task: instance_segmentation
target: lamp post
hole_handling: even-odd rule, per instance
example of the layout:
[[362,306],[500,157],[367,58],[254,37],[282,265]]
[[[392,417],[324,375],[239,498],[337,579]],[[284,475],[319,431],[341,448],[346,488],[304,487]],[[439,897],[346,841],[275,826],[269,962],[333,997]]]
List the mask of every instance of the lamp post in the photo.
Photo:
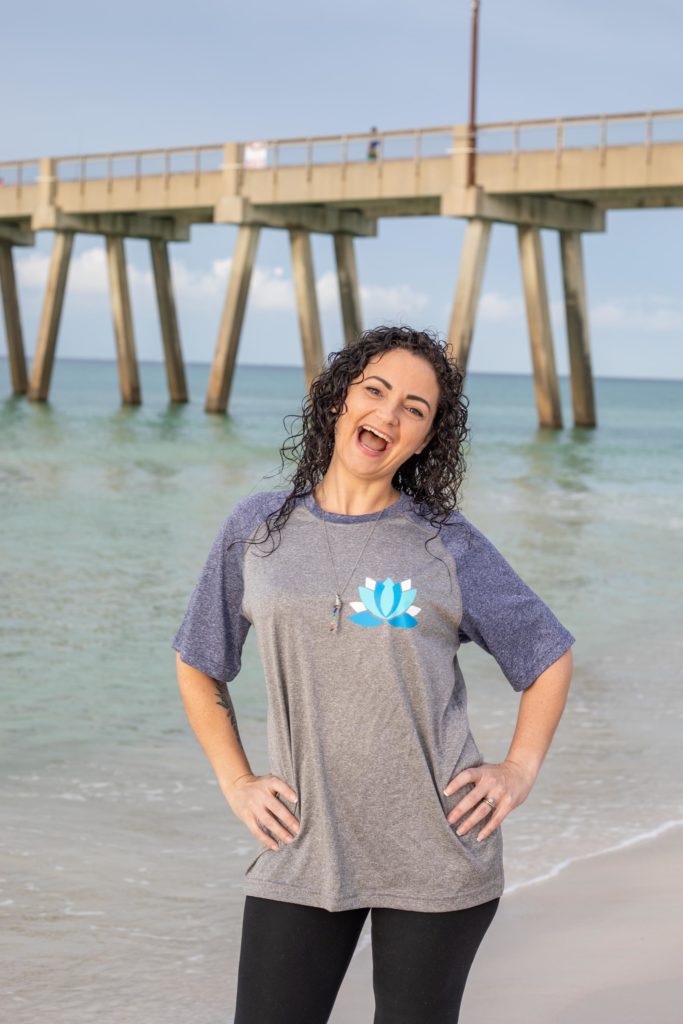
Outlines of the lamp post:
[[466,182],[468,187],[474,187],[476,179],[475,171],[476,165],[476,116],[477,82],[478,30],[478,23],[480,0],[472,0],[471,11],[471,37],[470,70],[468,145],[467,176]]

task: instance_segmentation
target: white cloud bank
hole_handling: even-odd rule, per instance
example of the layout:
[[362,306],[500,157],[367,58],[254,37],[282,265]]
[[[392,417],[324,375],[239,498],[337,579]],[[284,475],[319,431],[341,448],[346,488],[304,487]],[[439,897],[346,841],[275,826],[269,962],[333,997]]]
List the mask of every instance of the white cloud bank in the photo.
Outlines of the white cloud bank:
[[[197,271],[190,268],[181,260],[172,260],[172,275],[177,299],[190,304],[210,298],[223,299],[231,263],[230,259],[213,260],[209,271]],[[263,311],[294,311],[296,307],[293,284],[282,267],[264,267],[256,265],[253,272],[249,300],[252,308]],[[376,285],[361,285],[361,300],[367,315],[382,313],[397,318],[428,306],[429,297],[406,284],[392,286]],[[107,295],[108,280],[105,250],[103,246],[92,246],[71,260],[67,285],[68,291],[80,295]],[[21,286],[28,289],[44,290],[50,260],[47,255],[31,252],[17,257],[17,276]],[[321,312],[338,308],[339,298],[336,273],[327,272],[317,280],[316,286]],[[143,297],[152,297],[154,289],[152,270],[143,270],[129,262],[127,266],[131,290]]]
[[[77,294],[84,295],[93,295],[106,294],[108,287],[105,248],[101,247],[91,247],[72,258],[68,275],[67,288]],[[17,277],[20,285],[29,289],[44,289],[47,278],[49,263],[49,257],[43,254],[32,252],[17,257],[16,264]],[[130,288],[152,289],[153,284],[151,271],[143,271],[129,263],[128,268]]]
[[[657,295],[645,295],[624,299],[615,299],[593,305],[589,311],[590,326],[622,330],[634,333],[653,333],[676,332],[683,329],[683,306],[667,296]],[[505,295],[495,292],[487,292],[481,296],[478,313],[480,320],[490,323],[507,323],[526,319],[526,313],[522,297]],[[563,302],[551,302],[551,318],[555,324],[562,323],[565,314]]]
[[[480,298],[478,316],[483,322],[493,323],[526,322],[526,311],[523,296],[507,296],[497,292],[484,292]],[[550,313],[552,322],[557,325],[561,322],[564,315],[563,302],[553,301],[550,304]]]
[[524,303],[521,297],[508,297],[496,292],[487,292],[481,295],[479,303],[478,316],[483,321],[491,323],[507,322],[525,317]]
[[644,297],[622,302],[611,301],[599,304],[591,310],[591,323],[597,326],[644,333],[677,332],[683,330],[683,308],[670,300],[659,297]]
[[[596,304],[590,310],[590,326],[637,333],[673,333],[683,330],[683,305],[667,296],[658,294],[615,299]],[[214,260],[208,270],[193,270],[181,259],[172,260],[172,273],[177,300],[191,306],[212,298],[222,302],[232,261],[227,258]],[[360,285],[361,299],[365,315],[370,319],[383,317],[395,320],[405,319],[429,305],[430,297],[407,284],[387,285]],[[266,267],[257,265],[253,272],[249,300],[251,308],[259,311],[294,312],[296,307],[293,284],[282,266]],[[81,296],[107,296],[108,280],[105,247],[98,245],[85,249],[71,260],[67,285],[69,292]],[[479,301],[478,320],[489,324],[524,323],[526,315],[522,296],[489,291],[483,293]],[[34,252],[28,252],[16,258],[17,277],[22,288],[43,291],[48,274],[49,256]],[[319,276],[316,286],[321,313],[340,308],[336,273],[329,271]],[[151,301],[154,293],[153,272],[129,262],[127,266],[131,291],[140,299]],[[564,316],[563,302],[551,302],[551,318],[556,325],[562,324]]]

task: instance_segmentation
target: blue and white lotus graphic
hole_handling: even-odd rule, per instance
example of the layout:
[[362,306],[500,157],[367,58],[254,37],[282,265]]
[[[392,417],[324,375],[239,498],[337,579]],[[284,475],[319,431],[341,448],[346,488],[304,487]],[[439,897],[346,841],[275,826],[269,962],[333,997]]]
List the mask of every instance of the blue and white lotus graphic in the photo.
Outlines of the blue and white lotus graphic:
[[380,582],[366,577],[365,586],[358,585],[358,590],[361,601],[349,602],[355,613],[348,616],[348,620],[367,627],[387,624],[394,627],[411,628],[419,624],[416,616],[421,609],[412,604],[417,592],[411,587],[411,579],[395,582],[389,577]]

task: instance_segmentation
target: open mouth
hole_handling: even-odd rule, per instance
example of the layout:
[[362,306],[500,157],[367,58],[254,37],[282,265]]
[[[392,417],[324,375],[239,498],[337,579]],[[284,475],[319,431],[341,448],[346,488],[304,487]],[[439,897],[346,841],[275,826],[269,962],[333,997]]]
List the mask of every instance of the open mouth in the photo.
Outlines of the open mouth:
[[392,443],[364,424],[357,431],[357,439],[361,448],[369,454],[377,456],[387,450]]

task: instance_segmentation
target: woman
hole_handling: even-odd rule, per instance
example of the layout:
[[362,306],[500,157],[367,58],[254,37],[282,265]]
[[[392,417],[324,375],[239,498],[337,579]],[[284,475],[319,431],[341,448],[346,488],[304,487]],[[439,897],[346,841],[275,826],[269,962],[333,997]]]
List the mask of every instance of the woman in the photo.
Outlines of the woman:
[[[332,354],[304,401],[300,444],[281,451],[297,465],[289,489],[251,495],[237,503],[217,535],[174,642],[183,704],[232,810],[264,847],[247,870],[235,1024],[321,1024],[328,1019],[365,919],[371,912],[375,1024],[444,1024],[457,1021],[466,976],[503,893],[501,821],[529,794],[561,716],[571,676],[573,636],[477,528],[455,509],[464,469],[467,403],[462,393],[463,377],[442,341],[409,327],[368,330],[350,347]],[[514,690],[523,691],[511,746],[503,763],[484,763],[468,726],[465,685],[456,656],[460,644],[472,640],[493,655]],[[270,774],[254,775],[242,746],[227,685],[239,673],[241,645],[254,624],[267,685]]]

